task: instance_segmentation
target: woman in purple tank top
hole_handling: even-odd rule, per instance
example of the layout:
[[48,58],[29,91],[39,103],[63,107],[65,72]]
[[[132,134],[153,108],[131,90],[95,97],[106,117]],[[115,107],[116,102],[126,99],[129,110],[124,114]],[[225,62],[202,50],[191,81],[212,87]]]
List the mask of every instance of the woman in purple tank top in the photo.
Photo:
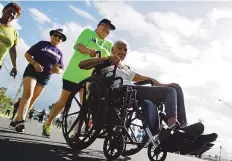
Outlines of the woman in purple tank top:
[[24,132],[25,127],[24,124],[27,113],[29,109],[43,92],[45,87],[50,79],[52,74],[60,74],[64,66],[63,63],[63,55],[57,46],[59,43],[66,41],[66,37],[63,33],[63,29],[58,29],[50,31],[50,41],[40,41],[34,45],[26,52],[25,57],[29,63],[25,70],[23,77],[23,94],[20,103],[16,118],[12,121],[10,125],[15,128],[16,132]]

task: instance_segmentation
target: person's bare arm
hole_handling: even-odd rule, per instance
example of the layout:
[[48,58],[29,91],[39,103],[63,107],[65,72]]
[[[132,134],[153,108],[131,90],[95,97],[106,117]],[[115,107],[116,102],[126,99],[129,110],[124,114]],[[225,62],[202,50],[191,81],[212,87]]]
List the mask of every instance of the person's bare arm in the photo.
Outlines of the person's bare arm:
[[137,73],[136,73],[133,79],[134,82],[138,82],[147,80],[151,80],[155,86],[161,86],[162,84],[156,80],[152,78],[141,75]]
[[107,61],[107,58],[105,57],[101,58],[96,58],[82,61],[79,63],[79,67],[82,69],[86,69],[87,70],[92,68],[96,66],[96,65],[103,64],[106,59]]
[[78,44],[76,45],[78,46],[76,46],[79,51],[83,54],[87,54],[91,56],[91,57],[95,57],[96,55],[96,51],[93,50],[88,48],[84,45],[80,43]]
[[35,61],[32,56],[32,55],[27,52],[26,52],[24,56],[25,56],[26,60],[31,64],[33,65],[35,62]]
[[34,68],[36,72],[42,72],[43,70],[43,66],[42,66],[34,60],[32,55],[30,53],[26,52],[25,55],[26,60],[31,64],[32,64],[32,65]]
[[13,67],[16,68],[17,68],[16,60],[17,58],[16,45],[13,45],[10,49],[9,51],[11,60],[12,62]]

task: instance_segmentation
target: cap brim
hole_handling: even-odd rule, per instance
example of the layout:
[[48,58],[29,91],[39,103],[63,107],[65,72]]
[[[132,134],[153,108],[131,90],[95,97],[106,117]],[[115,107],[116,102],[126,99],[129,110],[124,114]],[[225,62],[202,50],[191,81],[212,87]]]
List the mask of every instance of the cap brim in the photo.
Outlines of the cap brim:
[[58,33],[62,35],[63,39],[62,40],[63,42],[67,40],[66,36],[62,33],[55,30],[51,30],[50,32],[50,36],[54,34],[54,33]]
[[111,29],[114,30],[117,28],[112,24],[110,24]]

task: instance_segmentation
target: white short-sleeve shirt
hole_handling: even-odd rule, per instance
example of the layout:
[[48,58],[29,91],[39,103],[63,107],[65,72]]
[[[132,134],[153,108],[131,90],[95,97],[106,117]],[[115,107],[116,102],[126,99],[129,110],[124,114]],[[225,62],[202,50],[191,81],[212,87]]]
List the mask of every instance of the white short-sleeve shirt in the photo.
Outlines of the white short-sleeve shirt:
[[[129,67],[123,64],[120,64],[117,69],[116,72],[116,77],[121,77],[123,80],[123,85],[133,85],[132,79],[133,80],[136,73],[129,69]],[[104,69],[103,70],[103,74],[107,73],[106,75],[107,77],[112,76],[114,68],[114,65],[108,67]],[[118,87],[120,82],[120,80],[116,80],[114,83],[113,87]]]

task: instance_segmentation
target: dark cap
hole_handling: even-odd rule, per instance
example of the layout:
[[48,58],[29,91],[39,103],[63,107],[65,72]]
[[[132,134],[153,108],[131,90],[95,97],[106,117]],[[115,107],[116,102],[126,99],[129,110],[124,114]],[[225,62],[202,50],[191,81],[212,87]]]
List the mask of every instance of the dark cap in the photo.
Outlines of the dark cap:
[[102,19],[99,23],[98,25],[102,24],[106,24],[109,25],[112,30],[115,30],[116,28],[111,22],[110,20],[106,19]]
[[63,29],[58,29],[54,30],[51,30],[50,32],[50,36],[54,34],[54,33],[58,33],[62,35],[63,39],[63,42],[67,40],[67,39],[63,32]]

